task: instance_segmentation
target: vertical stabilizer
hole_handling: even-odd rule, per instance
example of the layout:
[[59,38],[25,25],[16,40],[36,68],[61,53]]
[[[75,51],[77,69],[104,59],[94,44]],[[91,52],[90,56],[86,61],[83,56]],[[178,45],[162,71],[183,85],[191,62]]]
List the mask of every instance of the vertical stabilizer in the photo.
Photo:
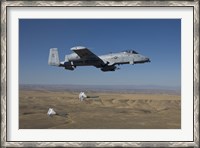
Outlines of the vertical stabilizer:
[[48,64],[52,66],[59,66],[60,64],[59,60],[58,49],[56,48],[51,48],[49,54]]

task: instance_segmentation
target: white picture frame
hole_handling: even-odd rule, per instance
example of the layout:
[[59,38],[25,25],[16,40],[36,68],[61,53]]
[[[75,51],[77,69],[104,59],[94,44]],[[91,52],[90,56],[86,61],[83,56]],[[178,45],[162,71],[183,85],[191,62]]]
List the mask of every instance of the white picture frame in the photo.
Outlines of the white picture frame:
[[[196,1],[192,2],[184,1],[179,2],[173,1],[118,1],[61,1],[63,2],[55,1],[2,1],[1,4],[1,71],[1,114],[2,118],[1,123],[1,145],[4,147],[10,147],[14,146],[19,147],[28,147],[32,146],[37,147],[51,147],[55,146],[70,147],[74,146],[77,147],[110,147],[114,146],[135,147],[183,147],[187,146],[194,147],[199,147],[199,119],[198,121],[199,113],[199,65],[198,61],[199,55],[199,31],[198,33],[199,25],[199,3]],[[193,62],[193,78],[189,75],[189,82],[185,82],[185,84],[189,83],[192,88],[190,86],[189,88],[193,97],[192,105],[193,109],[192,115],[193,121],[192,130],[191,132],[191,127],[188,132],[192,134],[188,141],[183,135],[183,140],[179,140],[175,141],[154,139],[148,140],[125,140],[127,139],[113,140],[105,140],[99,139],[101,140],[60,140],[55,138],[55,140],[51,138],[46,140],[43,139],[39,140],[37,138],[32,140],[10,140],[9,134],[10,134],[16,130],[19,130],[17,128],[7,129],[15,123],[8,122],[11,117],[9,116],[10,108],[12,108],[12,103],[9,102],[13,99],[12,93],[17,89],[18,82],[14,82],[12,75],[7,69],[9,66],[11,57],[19,54],[9,50],[10,46],[10,39],[7,38],[9,32],[15,39],[15,34],[9,30],[11,24],[9,24],[13,19],[17,19],[20,17],[12,17],[12,13],[9,12],[11,8],[17,8],[22,9],[27,8],[53,8],[51,7],[58,8],[92,8],[114,8],[141,8],[144,10],[151,7],[158,8],[176,8],[178,12],[178,8],[192,8],[192,13],[193,18],[192,24],[193,36],[190,40],[192,41],[193,47],[193,58],[189,59],[192,64]],[[23,133],[17,133],[20,134],[26,134],[28,132],[28,134],[37,135],[37,130],[36,132],[29,133],[30,131],[26,131]],[[14,134],[13,139],[20,135]],[[96,133],[98,134],[106,134],[101,132]],[[184,112],[184,109],[182,105],[182,112]],[[183,16],[188,14],[186,12]],[[155,16],[149,16],[153,18]],[[194,80],[192,83],[190,80]],[[86,133],[88,131],[82,131]],[[125,134],[122,130],[122,134]],[[17,46],[18,44],[13,43]],[[34,16],[37,17],[37,14]]]

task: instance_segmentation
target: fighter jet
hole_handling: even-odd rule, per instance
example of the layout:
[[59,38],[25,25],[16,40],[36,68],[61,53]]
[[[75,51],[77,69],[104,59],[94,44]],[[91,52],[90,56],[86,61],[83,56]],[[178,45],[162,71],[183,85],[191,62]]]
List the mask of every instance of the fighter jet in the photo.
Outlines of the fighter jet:
[[77,47],[72,47],[71,49],[74,53],[68,54],[70,55],[65,55],[65,60],[61,62],[59,60],[58,49],[56,48],[51,48],[49,54],[48,64],[52,66],[64,67],[67,70],[73,70],[78,66],[93,66],[97,68],[99,68],[104,72],[110,71],[114,71],[118,69],[117,65],[126,64],[132,64],[130,65],[136,64],[150,62],[150,59],[147,57],[140,54],[133,50],[129,50],[117,53],[112,53],[104,55],[98,56],[96,55],[87,48],[82,46],[75,46]]

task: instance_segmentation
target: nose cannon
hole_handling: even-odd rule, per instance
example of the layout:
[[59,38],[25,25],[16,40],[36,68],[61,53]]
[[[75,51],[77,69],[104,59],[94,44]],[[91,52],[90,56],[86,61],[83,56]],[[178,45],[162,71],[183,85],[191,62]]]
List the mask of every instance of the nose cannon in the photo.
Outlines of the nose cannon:
[[149,58],[146,58],[146,62],[151,62]]

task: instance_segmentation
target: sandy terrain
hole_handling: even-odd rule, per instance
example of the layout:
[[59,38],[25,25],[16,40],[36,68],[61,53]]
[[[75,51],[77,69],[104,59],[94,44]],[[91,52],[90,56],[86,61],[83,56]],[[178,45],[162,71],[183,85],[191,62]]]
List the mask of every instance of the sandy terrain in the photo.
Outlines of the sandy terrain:
[[[90,99],[86,101],[81,102],[78,98],[79,92],[71,91],[59,91],[37,90],[20,90],[19,93],[20,98],[19,99],[19,129],[45,129],[49,128],[68,129],[136,129],[174,129],[181,128],[181,99],[180,95],[158,94],[125,93],[105,92],[87,92],[88,95],[93,96],[99,96],[99,98],[94,100]],[[47,112],[49,108],[52,108],[59,114],[52,117],[47,116]]]

